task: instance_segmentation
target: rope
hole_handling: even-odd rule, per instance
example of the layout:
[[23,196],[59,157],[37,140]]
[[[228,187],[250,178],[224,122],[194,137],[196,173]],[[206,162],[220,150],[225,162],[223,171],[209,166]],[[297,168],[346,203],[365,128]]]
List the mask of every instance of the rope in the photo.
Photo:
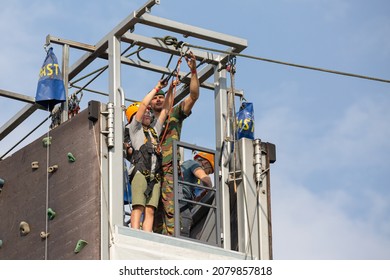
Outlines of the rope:
[[233,169],[234,175],[233,173],[234,181],[234,190],[235,194],[237,192],[236,179],[236,173],[235,175],[236,169],[236,145],[234,144],[236,139],[235,134],[236,136],[235,106],[234,92],[235,92],[234,78],[235,72],[235,58],[229,58],[229,62],[228,67],[230,75],[231,87],[230,93],[228,93],[228,112],[231,129],[231,141],[233,144],[233,155],[234,161],[233,165],[234,171]]
[[[171,98],[171,104],[170,104],[168,113],[167,120],[164,131],[158,145],[158,148],[161,152],[161,147],[163,142],[165,139],[170,121],[171,112],[173,107],[174,101],[174,96],[176,95],[176,91],[177,85],[174,85],[173,92],[173,98]],[[182,60],[183,55],[182,57],[181,55],[177,63],[176,67],[174,71],[176,71],[176,79],[179,80],[180,65]],[[168,83],[169,80],[168,77],[170,78],[169,76],[166,78]]]
[[[236,178],[237,164],[237,153],[239,153],[239,148],[236,144],[236,135],[237,131],[236,123],[235,100],[234,96],[235,88],[235,84],[236,60],[235,56],[229,56],[227,67],[226,66],[227,70],[230,74],[230,91],[228,97],[228,112],[231,129],[231,143],[233,143],[233,179],[234,193],[237,194],[237,182]],[[253,247],[251,239],[252,234],[253,230],[253,225],[252,228],[250,223],[249,216],[248,205],[245,188],[242,188],[244,199],[244,204],[246,216],[247,223],[246,223],[249,233],[248,244],[246,244],[246,253],[249,246],[249,254],[253,260]]]
[[[46,157],[47,161],[46,172],[46,195],[45,214],[45,234],[49,233],[48,232],[48,222],[47,211],[49,207],[49,174],[48,170],[49,166],[49,162],[50,144],[50,127],[47,132],[47,138],[48,140]],[[45,239],[45,260],[47,260],[48,252],[48,235]],[[48,111],[50,115],[50,111],[48,107]]]

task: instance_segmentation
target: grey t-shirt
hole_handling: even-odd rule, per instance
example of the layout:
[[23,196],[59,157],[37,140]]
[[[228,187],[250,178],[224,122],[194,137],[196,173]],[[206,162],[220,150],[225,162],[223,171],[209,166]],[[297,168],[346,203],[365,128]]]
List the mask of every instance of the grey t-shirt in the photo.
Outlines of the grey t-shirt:
[[[139,150],[141,146],[145,143],[145,135],[143,129],[142,123],[137,121],[134,117],[129,125],[128,125],[131,143],[134,150]],[[154,122],[153,121],[152,126],[155,131],[157,135],[160,135],[162,129],[162,125],[158,120]],[[151,164],[152,162],[151,170],[153,174],[155,172],[156,162],[157,159],[155,154],[153,154]],[[149,135],[152,142],[157,140],[153,137],[153,136],[149,129],[148,131]],[[159,143],[154,143],[152,144],[156,145]]]

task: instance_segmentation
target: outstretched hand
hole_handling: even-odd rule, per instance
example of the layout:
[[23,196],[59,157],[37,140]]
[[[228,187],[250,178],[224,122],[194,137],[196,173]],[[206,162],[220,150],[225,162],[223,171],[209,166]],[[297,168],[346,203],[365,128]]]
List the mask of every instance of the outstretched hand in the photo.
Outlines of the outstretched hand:
[[184,56],[190,69],[192,70],[190,71],[196,71],[196,58],[194,54],[193,54],[191,50],[189,53]]
[[172,81],[170,85],[170,88],[173,89],[174,87],[179,85],[180,84],[180,80],[179,79],[176,79],[172,80]]
[[161,89],[167,86],[168,82],[165,80],[163,79],[159,81],[156,86],[157,87]]

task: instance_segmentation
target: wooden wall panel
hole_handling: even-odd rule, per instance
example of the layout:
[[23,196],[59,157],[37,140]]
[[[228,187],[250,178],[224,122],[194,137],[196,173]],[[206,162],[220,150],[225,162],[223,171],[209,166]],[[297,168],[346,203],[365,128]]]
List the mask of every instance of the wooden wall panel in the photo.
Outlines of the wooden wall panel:
[[[52,139],[49,150],[43,145],[42,139],[48,135],[44,135],[6,159],[0,161],[0,178],[4,179],[5,183],[0,194],[0,239],[3,243],[0,249],[0,259],[45,259],[45,251],[47,247],[47,259],[100,259],[100,171],[96,144],[99,139],[99,133],[98,122],[95,127],[92,122],[88,120],[88,111],[83,111],[75,117],[49,132]],[[20,221],[25,221],[30,224],[31,231],[27,236],[21,236],[19,227]],[[89,244],[79,253],[75,255],[74,250],[79,239],[86,240]],[[46,202],[57,214],[52,221],[47,219]],[[48,230],[50,234],[47,243],[40,236],[41,231],[45,231],[46,220],[48,220]],[[53,173],[47,173],[47,166],[58,165],[58,170]],[[76,157],[76,162],[69,162],[67,155],[69,151]],[[39,169],[33,170],[31,166],[32,161],[39,161]],[[49,156],[49,164],[46,163]]]

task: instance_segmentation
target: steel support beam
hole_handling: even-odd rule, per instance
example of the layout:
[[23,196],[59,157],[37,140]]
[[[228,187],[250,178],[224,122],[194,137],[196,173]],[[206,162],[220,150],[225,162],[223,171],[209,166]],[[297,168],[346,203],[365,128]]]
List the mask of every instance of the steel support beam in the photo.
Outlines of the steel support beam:
[[23,95],[21,94],[8,91],[0,89],[0,96],[1,96],[16,100],[21,101],[32,104],[35,104],[35,98],[30,96]]
[[34,104],[28,104],[24,107],[16,114],[6,123],[0,128],[0,141],[4,138],[10,133],[20,124],[34,112],[41,107],[41,106]]
[[61,103],[62,114],[61,117],[61,123],[62,123],[68,120],[69,112],[68,108],[69,104],[68,87],[68,81],[69,61],[69,46],[70,45],[66,44],[63,46],[62,61],[62,70],[63,82],[65,86],[65,95],[66,99],[64,103]]
[[139,20],[140,23],[150,26],[182,34],[186,37],[192,37],[219,44],[232,47],[235,52],[240,52],[247,47],[247,40],[236,37],[205,29],[189,25],[166,19],[148,14],[144,14]]
[[108,41],[114,36],[118,38],[122,36],[126,31],[133,29],[135,25],[138,21],[140,16],[147,12],[155,5],[161,2],[158,0],[150,0],[141,7],[141,8],[131,14],[126,18],[118,25],[113,29],[96,44],[96,49],[94,52],[85,54],[75,63],[71,66],[69,73],[69,82],[86,67],[93,61],[107,50],[108,46]]
[[229,152],[230,150],[225,141],[226,135],[230,134],[227,119],[227,109],[226,70],[218,71],[216,66],[214,70],[215,88],[215,117],[216,139],[216,150],[215,165],[220,165],[219,183],[221,190],[222,218],[223,248],[227,250],[231,250],[231,238],[230,215],[230,202],[229,187],[227,183],[229,170],[226,164],[229,159]]
[[55,44],[64,45],[68,45],[73,48],[86,51],[92,52],[96,51],[96,47],[91,45],[74,41],[60,38],[53,36],[49,34],[46,38],[46,44],[54,43]]
[[267,156],[266,145],[262,144],[260,139],[250,140],[252,139],[243,138],[237,141],[236,150],[239,160],[236,164],[241,171],[241,181],[238,185],[237,192],[237,210],[238,232],[238,239],[239,251],[244,253],[252,258],[264,260],[268,260],[272,259],[271,237],[270,203],[269,168],[269,157]]
[[[120,53],[120,41],[118,37],[112,36],[108,42],[109,64],[109,98],[110,106],[113,106],[113,119],[109,119],[107,126],[113,128],[113,143],[108,142],[108,176],[109,206],[109,217],[110,225],[123,225],[123,203],[124,170],[123,147],[124,138],[123,113],[122,103],[124,103],[124,93],[119,91],[121,84],[121,74],[120,70],[121,66]],[[111,241],[113,237],[111,235],[110,240]],[[110,249],[110,255],[112,252]]]
[[[138,34],[128,32],[122,36],[122,41],[132,44],[135,43],[136,45],[162,52],[175,55],[180,57],[181,53],[180,50],[175,48],[175,47],[170,45],[166,45],[161,39],[152,38],[143,36]],[[219,61],[219,55],[208,52],[199,51],[195,49],[191,49],[198,61],[202,61],[208,63],[217,64]]]
[[20,94],[0,89],[0,96],[6,97],[12,99],[29,103],[24,107],[17,113],[6,123],[0,128],[0,140],[4,139],[7,135],[13,131],[13,130],[33,113],[38,109],[44,108],[35,103],[35,98],[33,97]]

